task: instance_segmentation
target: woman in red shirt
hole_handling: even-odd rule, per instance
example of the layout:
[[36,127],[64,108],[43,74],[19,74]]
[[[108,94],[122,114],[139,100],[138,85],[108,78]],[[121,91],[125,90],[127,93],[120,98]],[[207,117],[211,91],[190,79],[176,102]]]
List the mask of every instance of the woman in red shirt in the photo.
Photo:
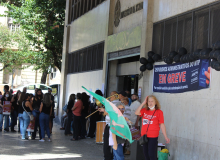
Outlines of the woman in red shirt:
[[83,102],[81,100],[82,98],[81,93],[77,93],[77,102],[75,103],[73,109],[72,107],[73,119],[73,133],[74,131],[73,138],[72,137],[71,141],[75,141],[78,140],[79,132],[80,120],[81,116],[81,112],[83,108]]
[[139,106],[135,113],[135,114],[140,116],[141,118],[142,116],[142,123],[141,136],[146,135],[147,135],[148,141],[148,143],[143,145],[143,149],[145,157],[145,160],[157,160],[157,152],[158,138],[160,129],[161,127],[161,129],[166,141],[167,144],[168,142],[169,144],[170,140],[167,136],[166,132],[166,128],[164,122],[163,112],[160,109],[160,104],[156,97],[152,95],[151,95],[147,97],[146,97],[145,101]]

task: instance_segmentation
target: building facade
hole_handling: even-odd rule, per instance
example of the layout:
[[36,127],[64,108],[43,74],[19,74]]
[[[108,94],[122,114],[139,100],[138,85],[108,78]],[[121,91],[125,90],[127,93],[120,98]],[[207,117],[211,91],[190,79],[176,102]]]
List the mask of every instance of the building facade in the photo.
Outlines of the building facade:
[[[220,39],[219,33],[220,29],[220,21],[218,17],[220,13],[220,3],[215,0],[204,0],[200,1],[182,0],[95,0],[67,0],[66,5],[66,16],[65,21],[66,27],[64,33],[63,53],[61,77],[61,89],[60,106],[64,106],[67,101],[70,94],[84,91],[80,86],[84,86],[90,90],[94,91],[98,89],[102,90],[106,97],[113,91],[130,90],[131,93],[138,92],[142,101],[146,96],[152,94],[158,98],[161,104],[164,114],[168,137],[172,140],[167,146],[171,154],[170,159],[194,160],[211,159],[220,159],[220,150],[218,130],[219,109],[220,97],[218,93],[220,87],[218,82],[220,77],[217,71],[211,68],[211,84],[209,89],[174,94],[153,92],[153,70],[143,72],[143,76],[139,68],[141,65],[139,61],[140,57],[147,57],[148,51],[153,51],[165,58],[171,50],[177,51],[181,47],[185,47],[190,54],[197,49],[211,47],[213,43]],[[159,142],[164,143],[165,142],[161,131],[159,139]],[[156,62],[155,65],[166,64],[162,61]],[[60,116],[62,112],[62,107],[60,107]]]

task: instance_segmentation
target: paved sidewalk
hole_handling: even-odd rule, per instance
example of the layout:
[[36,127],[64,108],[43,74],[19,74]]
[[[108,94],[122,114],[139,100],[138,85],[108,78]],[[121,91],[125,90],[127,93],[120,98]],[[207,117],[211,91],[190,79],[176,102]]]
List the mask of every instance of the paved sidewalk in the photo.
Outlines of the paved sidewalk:
[[54,159],[58,160],[59,159],[66,160],[64,159],[85,160],[103,160],[102,145],[95,144],[95,139],[86,139],[78,141],[69,141],[72,137],[64,135],[64,131],[59,131],[60,125],[54,123],[53,133],[51,137],[53,142],[39,142],[39,139],[33,140],[23,141],[19,138],[20,134],[19,133],[5,132],[0,132],[0,160],[21,160],[26,159],[24,160],[31,159],[46,159],[44,160]]
[[[97,144],[95,143],[95,139],[85,139],[77,141],[69,141],[72,137],[64,135],[64,131],[59,130],[60,126],[58,123],[54,123],[53,132],[52,137],[51,135],[52,142],[44,141],[46,142],[39,142],[39,137],[35,140],[28,140],[24,141],[19,138],[20,134],[18,132],[14,133],[10,132],[0,132],[0,160],[30,160],[35,159],[44,160],[71,160],[69,159],[78,160],[104,160],[103,153],[103,145]],[[129,160],[129,156],[126,156],[125,160]],[[46,137],[47,139],[47,134]]]

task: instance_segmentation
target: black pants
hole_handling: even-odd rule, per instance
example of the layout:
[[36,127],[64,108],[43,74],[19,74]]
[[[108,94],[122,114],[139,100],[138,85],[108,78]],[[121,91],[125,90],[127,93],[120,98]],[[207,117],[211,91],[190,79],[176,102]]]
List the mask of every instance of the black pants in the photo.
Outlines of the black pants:
[[80,136],[81,138],[85,138],[86,135],[87,137],[86,125],[86,121],[85,117],[88,116],[84,113],[82,113],[81,118],[81,132]]
[[143,151],[145,156],[145,160],[157,160],[157,151],[158,141],[158,137],[156,138],[148,138],[148,143],[143,145]]
[[80,120],[81,116],[77,116],[73,115],[73,133],[74,131],[73,138],[76,140],[78,140],[79,132]]
[[111,146],[109,146],[109,128],[110,128],[107,124],[104,131],[104,143],[103,147],[104,157],[105,160],[112,160],[113,158],[113,154],[111,148]]
[[65,127],[65,134],[71,134],[71,123],[73,119],[73,115],[72,112],[69,111],[67,114],[68,119],[67,122],[66,126]]
[[41,134],[41,132],[39,120],[40,111],[33,110],[32,113],[35,118],[35,123],[34,132],[32,132],[32,138],[35,139],[36,138],[36,134],[38,127],[39,129],[39,138],[42,139]]
[[17,110],[16,112],[15,110],[11,112],[11,131],[14,131],[14,126],[17,125],[17,116],[18,118]]
[[[96,123],[97,121],[101,121],[101,116],[103,116],[98,113],[100,112],[97,112],[90,117],[90,121],[89,132],[88,137],[92,137],[91,138],[95,137],[96,127]],[[92,112],[96,111],[97,110],[93,110]]]

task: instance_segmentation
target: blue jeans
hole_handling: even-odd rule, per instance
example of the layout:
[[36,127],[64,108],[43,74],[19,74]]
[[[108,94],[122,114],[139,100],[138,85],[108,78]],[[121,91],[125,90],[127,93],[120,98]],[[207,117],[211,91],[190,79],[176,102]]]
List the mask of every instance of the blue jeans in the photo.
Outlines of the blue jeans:
[[46,114],[42,112],[41,114],[40,112],[39,121],[40,121],[41,135],[42,139],[46,138],[45,137],[45,129],[46,131],[48,138],[50,138],[50,131],[49,127],[50,115]]
[[143,151],[145,156],[145,160],[157,160],[157,151],[158,141],[158,137],[156,138],[146,138],[148,139],[148,143],[144,144],[143,147]]
[[122,144],[118,144],[117,150],[114,150],[113,148],[113,160],[124,160],[123,148]]
[[2,130],[3,118],[3,114],[0,114],[0,130]]
[[[9,115],[3,115],[4,119],[4,129],[9,130]],[[1,124],[0,123],[1,127],[0,128],[2,128],[3,124],[3,120]]]
[[[30,118],[28,114],[24,111],[23,114],[19,114],[20,129],[21,135],[22,135],[22,139],[26,138],[25,137],[26,131],[28,126],[30,122]],[[30,114],[31,116],[31,112],[27,112]]]
[[39,119],[40,111],[33,110],[32,113],[35,118],[35,123],[34,132],[32,132],[32,138],[35,139],[36,137],[37,128],[39,128],[39,135],[40,139],[42,139],[41,134],[40,124]]

